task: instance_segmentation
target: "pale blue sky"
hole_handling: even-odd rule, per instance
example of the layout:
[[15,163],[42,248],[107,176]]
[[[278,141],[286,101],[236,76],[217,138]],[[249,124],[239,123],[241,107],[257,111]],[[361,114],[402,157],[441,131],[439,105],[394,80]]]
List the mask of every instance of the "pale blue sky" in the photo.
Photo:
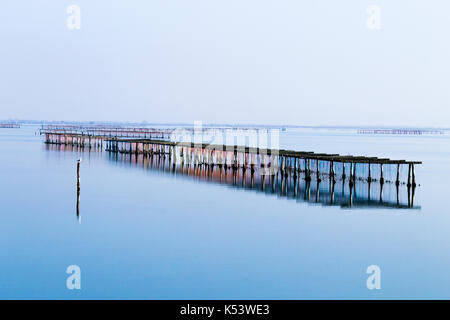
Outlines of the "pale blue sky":
[[[390,0],[383,1],[345,0],[339,1],[304,0],[159,0],[123,1],[103,0],[10,0],[0,4],[0,119],[12,118],[60,120],[110,120],[162,122],[192,122],[196,120],[213,123],[241,123],[320,125],[371,125],[450,126],[450,18],[450,2],[443,0]],[[366,27],[366,8],[373,3],[381,8],[381,31],[372,31]],[[81,30],[69,31],[66,25],[67,7],[74,4],[81,7]]]

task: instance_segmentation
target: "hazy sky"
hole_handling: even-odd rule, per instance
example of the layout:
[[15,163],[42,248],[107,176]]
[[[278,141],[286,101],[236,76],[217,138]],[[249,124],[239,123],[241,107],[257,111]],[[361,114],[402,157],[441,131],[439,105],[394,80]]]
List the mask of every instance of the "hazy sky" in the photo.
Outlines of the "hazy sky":
[[[226,0],[121,0],[10,0],[0,4],[0,118],[63,120],[121,120],[159,122],[192,122],[196,120],[213,123],[247,123],[321,125],[371,125],[450,126],[450,2],[446,0],[388,0],[384,1],[346,0]],[[66,24],[68,7],[75,4],[81,8],[81,30],[69,30]],[[377,5],[381,10],[381,30],[370,30],[366,23],[368,5]]]

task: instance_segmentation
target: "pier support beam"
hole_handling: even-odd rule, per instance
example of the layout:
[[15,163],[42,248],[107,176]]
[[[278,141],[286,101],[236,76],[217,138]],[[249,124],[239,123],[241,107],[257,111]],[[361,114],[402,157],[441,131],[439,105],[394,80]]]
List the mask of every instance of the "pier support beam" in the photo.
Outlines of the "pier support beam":
[[353,185],[353,179],[354,181],[353,172],[354,165],[352,162],[350,165],[350,176],[349,181],[350,189]]
[[399,186],[400,182],[399,178],[400,172],[400,164],[397,164],[396,173],[396,180],[395,182],[396,186]]
[[320,173],[320,160],[317,159],[316,162],[316,170],[317,182],[321,183],[319,182],[321,182]]
[[408,169],[408,177],[407,186],[410,187],[411,185],[411,178],[412,164],[409,164]]
[[309,159],[305,159],[305,179],[307,182],[311,181],[311,168],[310,170],[311,160]]
[[345,170],[345,162],[342,162],[342,179],[344,182],[346,177]]

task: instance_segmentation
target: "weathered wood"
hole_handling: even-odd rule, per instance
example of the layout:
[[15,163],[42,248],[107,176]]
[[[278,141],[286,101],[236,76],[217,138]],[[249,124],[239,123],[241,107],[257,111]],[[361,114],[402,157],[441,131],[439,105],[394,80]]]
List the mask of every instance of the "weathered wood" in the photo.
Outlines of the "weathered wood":
[[[75,145],[81,148],[98,145],[101,149],[106,141],[106,150],[110,152],[140,154],[149,155],[158,154],[165,158],[167,153],[170,161],[175,156],[173,163],[177,163],[176,155],[173,150],[180,147],[180,160],[188,165],[201,166],[224,165],[226,171],[228,167],[236,170],[242,168],[244,173],[249,164],[253,171],[257,162],[266,172],[268,167],[274,174],[279,170],[283,175],[297,177],[297,173],[305,172],[304,180],[311,180],[311,161],[315,161],[315,176],[319,179],[328,173],[320,171],[320,165],[324,162],[329,165],[328,177],[334,181],[336,173],[334,167],[335,163],[342,163],[342,180],[346,179],[346,164],[350,163],[349,182],[352,186],[356,180],[358,164],[368,164],[368,174],[367,181],[372,181],[371,165],[376,164],[380,165],[380,183],[384,183],[383,165],[397,165],[396,183],[399,183],[399,169],[401,164],[408,164],[410,172],[408,174],[408,185],[416,184],[414,168],[414,164],[422,164],[418,161],[394,160],[385,158],[319,153],[308,151],[297,151],[291,150],[259,148],[235,145],[217,145],[204,143],[182,142],[155,139],[146,131],[127,129],[123,131],[117,130],[111,135],[111,130],[105,134],[104,129],[81,130],[76,129],[72,132],[67,129],[48,128],[40,133],[45,135],[45,143],[54,144]],[[124,138],[120,136],[120,132],[127,134],[132,138]],[[136,138],[132,135],[141,136],[143,131],[145,138]],[[304,160],[304,170],[302,170],[300,160]],[[266,164],[266,157],[270,158]]]

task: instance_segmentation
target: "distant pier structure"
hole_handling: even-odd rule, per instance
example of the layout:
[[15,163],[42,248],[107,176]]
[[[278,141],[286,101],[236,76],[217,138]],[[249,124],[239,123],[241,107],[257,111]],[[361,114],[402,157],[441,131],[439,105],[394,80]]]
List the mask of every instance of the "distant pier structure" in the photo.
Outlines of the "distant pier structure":
[[444,130],[430,129],[358,129],[357,132],[358,134],[375,135],[424,135],[426,134],[431,135],[444,134]]
[[20,128],[20,124],[12,123],[0,123],[0,128]]
[[172,130],[168,129],[123,127],[93,126],[57,125],[45,125],[39,130],[40,134],[45,136],[45,143],[80,147],[81,148],[94,148],[103,150],[104,144],[107,139],[116,138],[140,138],[165,139],[169,139]]

